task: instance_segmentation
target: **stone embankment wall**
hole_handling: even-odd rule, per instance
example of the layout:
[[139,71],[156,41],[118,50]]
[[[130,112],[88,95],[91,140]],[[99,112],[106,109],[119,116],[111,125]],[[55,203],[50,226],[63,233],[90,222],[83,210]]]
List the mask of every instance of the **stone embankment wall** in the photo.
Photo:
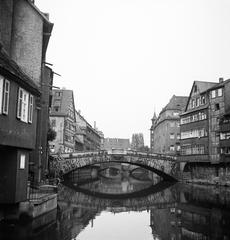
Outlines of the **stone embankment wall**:
[[199,167],[198,163],[196,166],[192,166],[188,169],[186,169],[181,173],[181,177],[182,181],[193,183],[203,184],[210,185],[214,185],[229,186],[230,188],[230,164],[218,164],[200,165]]

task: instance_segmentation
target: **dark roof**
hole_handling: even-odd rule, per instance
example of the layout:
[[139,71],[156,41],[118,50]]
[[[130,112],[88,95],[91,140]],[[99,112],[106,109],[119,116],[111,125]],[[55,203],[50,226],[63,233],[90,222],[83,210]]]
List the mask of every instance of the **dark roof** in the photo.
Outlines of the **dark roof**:
[[188,97],[182,96],[177,96],[173,95],[169,102],[162,110],[160,114],[165,111],[168,110],[178,110],[182,111],[184,110],[187,103]]
[[218,83],[216,82],[212,82],[198,81],[194,81],[194,84],[196,84],[201,94],[202,93],[206,91],[210,88],[216,85]]
[[1,45],[0,47],[0,73],[4,75],[4,77],[7,77],[12,80],[16,82],[21,86],[27,90],[31,92],[36,95],[40,95],[41,93],[39,88],[27,74],[23,72],[23,71],[17,64],[17,63],[12,60],[1,48]]
[[228,79],[222,82],[217,83],[212,87],[206,90],[210,91],[216,89],[225,85],[225,84],[230,82],[230,79]]

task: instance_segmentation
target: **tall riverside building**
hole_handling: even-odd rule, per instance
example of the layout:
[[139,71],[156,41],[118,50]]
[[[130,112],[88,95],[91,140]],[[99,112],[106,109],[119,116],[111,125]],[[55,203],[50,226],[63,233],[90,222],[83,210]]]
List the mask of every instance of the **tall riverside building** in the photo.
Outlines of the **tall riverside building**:
[[152,121],[152,125],[150,129],[150,142],[151,152],[157,153],[161,153],[175,155],[180,151],[180,128],[179,124],[180,120],[180,115],[184,109],[186,105],[188,98],[183,96],[177,96],[173,95],[168,104],[163,108],[158,117],[157,118],[155,112]]
[[50,147],[52,152],[72,152],[75,150],[76,132],[76,123],[75,108],[73,91],[71,90],[67,90],[61,89],[63,90],[53,90],[52,93],[53,93],[51,109],[50,115],[50,119],[51,127],[55,130],[57,134],[55,139],[51,142],[50,143]]
[[180,160],[186,163],[184,171],[190,171],[196,178],[208,178],[212,176],[219,176],[219,173],[224,169],[220,169],[229,161],[230,137],[230,123],[229,119],[230,105],[230,80],[225,81],[220,77],[219,83],[194,81],[186,107],[185,112],[181,116],[180,125],[181,123],[181,153]]

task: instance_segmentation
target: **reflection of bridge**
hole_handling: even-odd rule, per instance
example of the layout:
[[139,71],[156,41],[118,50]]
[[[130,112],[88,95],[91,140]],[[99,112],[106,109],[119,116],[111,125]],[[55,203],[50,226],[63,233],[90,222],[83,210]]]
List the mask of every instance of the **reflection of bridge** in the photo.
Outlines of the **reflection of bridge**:
[[170,180],[175,180],[177,172],[177,165],[176,158],[169,155],[155,154],[138,152],[130,150],[120,150],[116,149],[111,151],[99,151],[91,152],[71,153],[69,154],[65,153],[58,155],[51,155],[51,165],[56,171],[61,172],[65,174],[79,168],[92,165],[97,164],[112,162],[127,163],[145,168],[154,172],[165,179]]
[[115,208],[124,208],[128,211],[135,210],[144,210],[150,208],[163,208],[168,206],[174,206],[177,198],[173,195],[173,191],[167,187],[171,184],[164,182],[162,182],[142,191],[137,193],[125,194],[105,194],[97,192],[91,192],[90,190],[82,189],[76,189],[67,187],[63,185],[60,188],[58,196],[58,202],[68,202],[68,204],[74,205],[77,207],[96,209]]

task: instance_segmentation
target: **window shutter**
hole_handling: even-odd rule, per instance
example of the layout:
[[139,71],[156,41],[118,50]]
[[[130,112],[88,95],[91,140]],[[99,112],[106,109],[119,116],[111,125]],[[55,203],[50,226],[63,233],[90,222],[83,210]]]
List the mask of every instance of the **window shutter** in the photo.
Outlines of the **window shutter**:
[[5,79],[3,94],[3,112],[4,114],[8,114],[9,102],[10,87],[10,83],[9,81]]
[[2,106],[3,92],[3,78],[0,74],[0,114],[2,114]]
[[20,88],[19,87],[18,93],[18,97],[17,112],[17,118],[21,119],[22,113],[22,104],[23,90]]
[[31,94],[29,97],[29,118],[28,122],[31,123],[32,123],[33,115],[33,97]]

